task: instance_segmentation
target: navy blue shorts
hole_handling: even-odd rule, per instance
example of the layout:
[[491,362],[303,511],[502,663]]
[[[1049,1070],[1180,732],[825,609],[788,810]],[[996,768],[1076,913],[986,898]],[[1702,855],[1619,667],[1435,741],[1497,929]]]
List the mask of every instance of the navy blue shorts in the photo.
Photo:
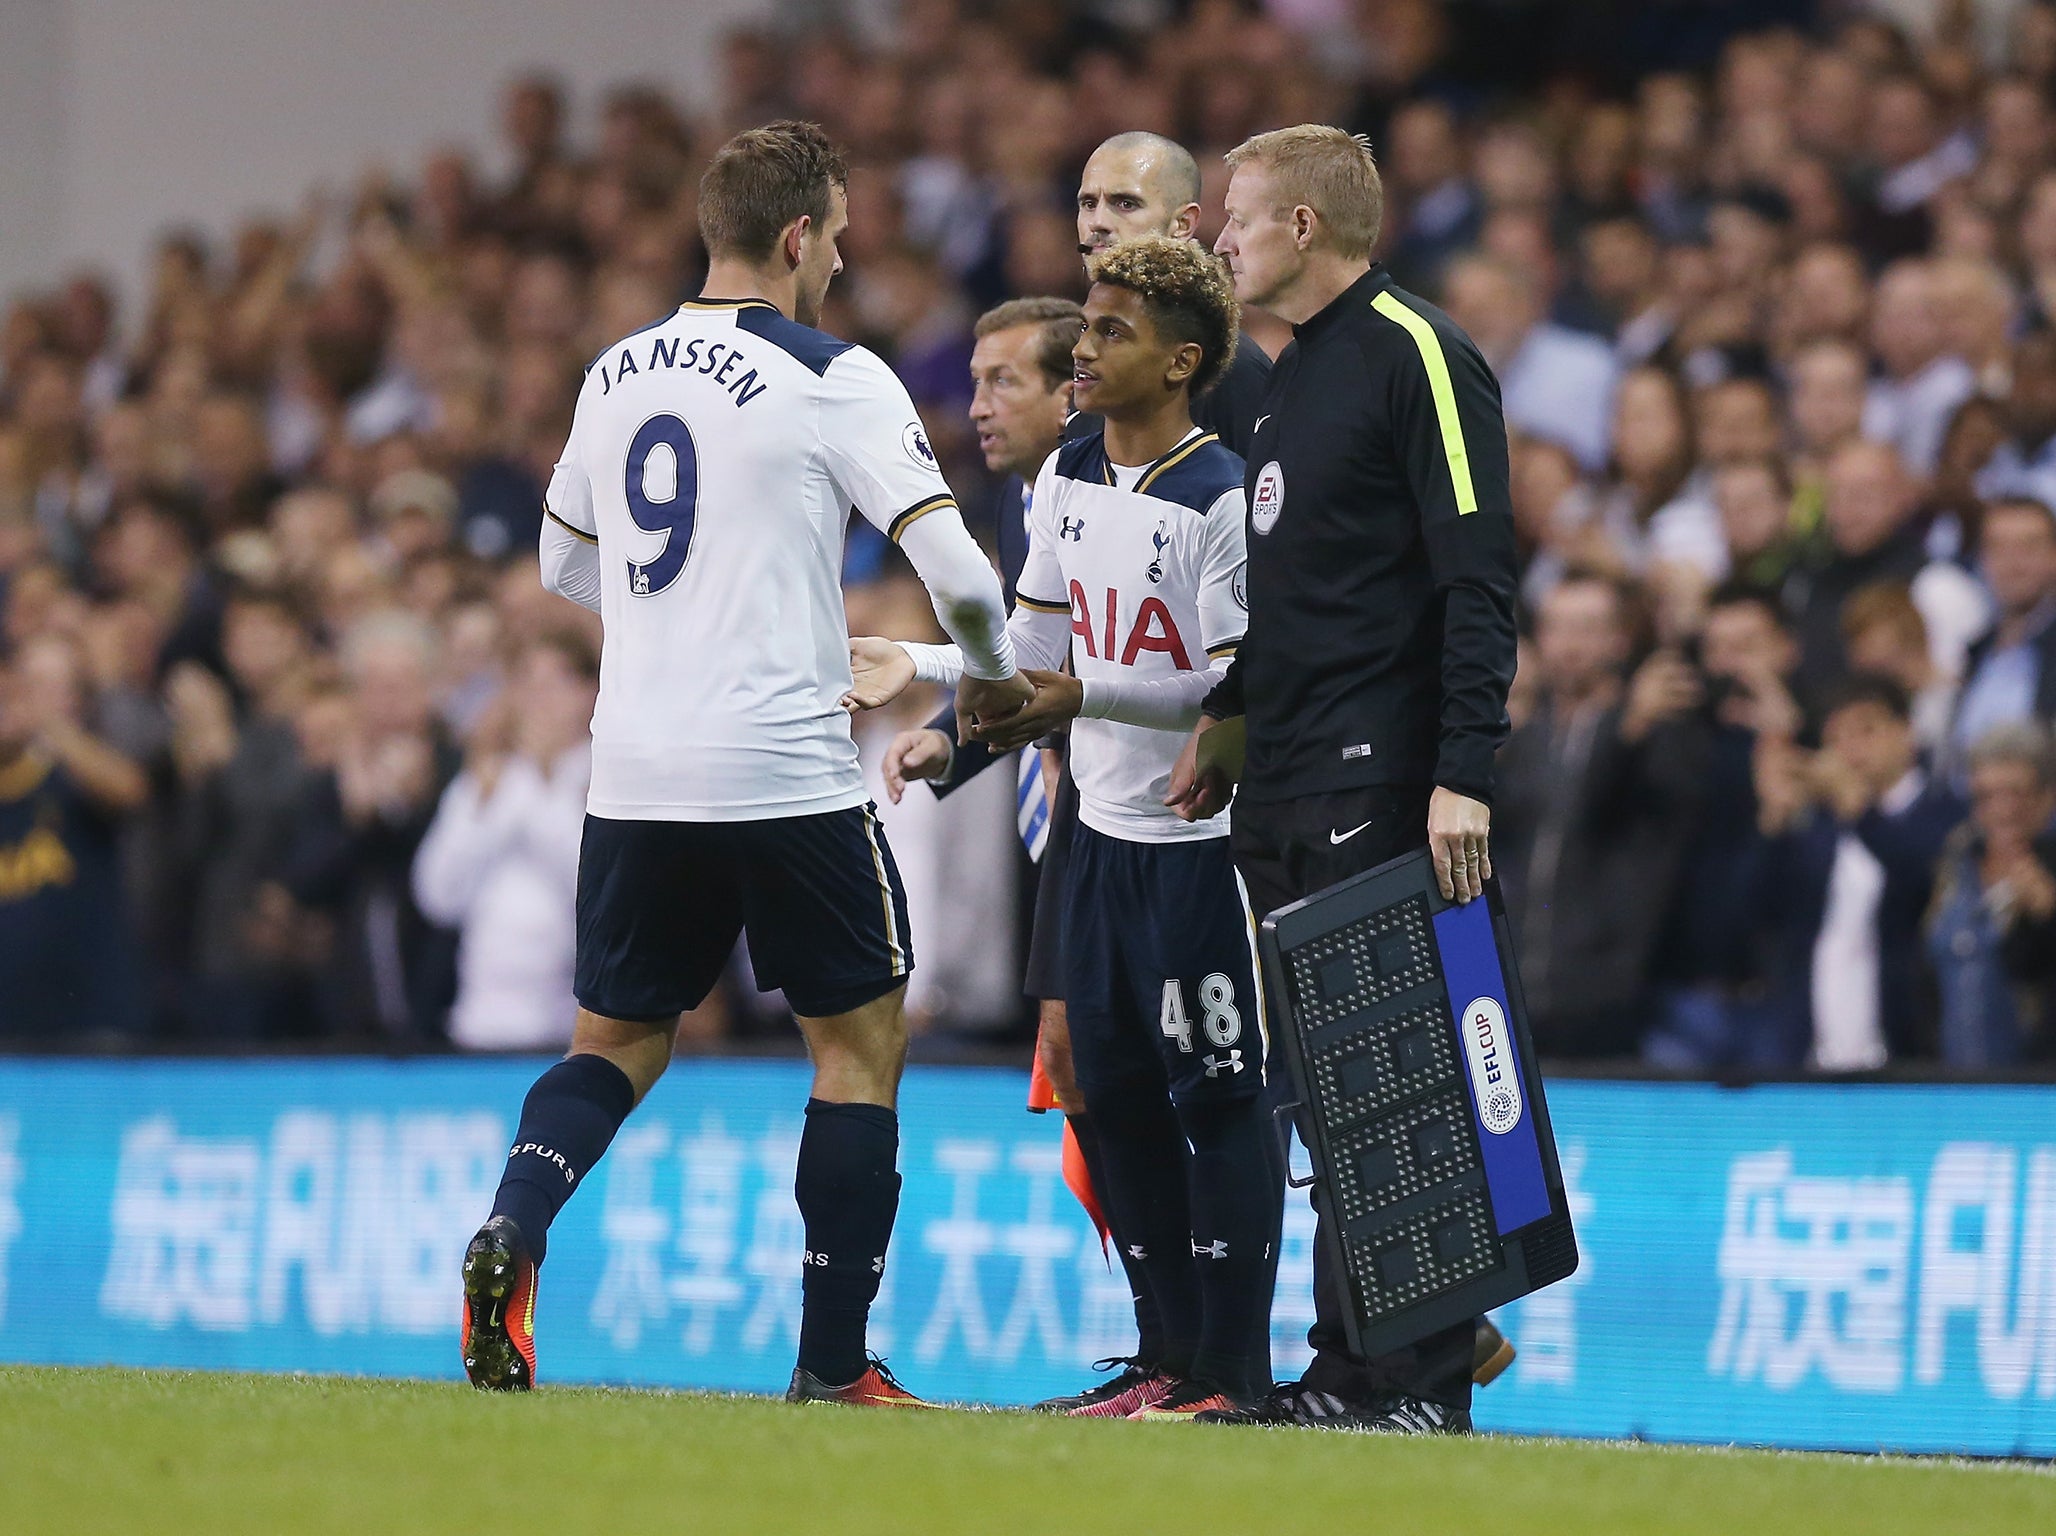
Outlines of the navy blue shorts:
[[905,892],[883,829],[869,804],[822,814],[738,822],[674,822],[586,818],[578,873],[575,992],[579,1005],[601,1016],[631,1021],[661,1021],[698,1006],[713,987],[743,933],[760,989],[782,989],[796,1015],[824,1018],[852,1011],[903,984],[913,967]]
[[1064,931],[1065,997],[1076,1072],[1083,1095],[1155,1086],[1180,1103],[1254,1096],[1265,1085],[1268,1032],[1255,961],[1255,929],[1224,837],[1169,843],[1132,842],[1107,836],[1080,824],[1072,835]]

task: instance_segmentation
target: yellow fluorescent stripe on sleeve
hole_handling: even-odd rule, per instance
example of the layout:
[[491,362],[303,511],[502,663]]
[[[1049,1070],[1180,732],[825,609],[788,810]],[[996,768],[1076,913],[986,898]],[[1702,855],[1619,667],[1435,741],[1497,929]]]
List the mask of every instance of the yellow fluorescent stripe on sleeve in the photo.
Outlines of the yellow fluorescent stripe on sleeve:
[[1036,611],[1069,614],[1071,609],[1069,604],[1033,598],[1016,592],[1016,604]]
[[597,545],[599,541],[595,535],[586,532],[569,523],[545,505],[544,510],[547,517],[587,544]]
[[956,505],[952,496],[943,494],[916,504],[902,512],[892,519],[888,529],[888,537],[897,542],[912,523],[933,512],[946,508],[952,508]]
[[1452,382],[1442,345],[1429,322],[1394,296],[1389,290],[1378,294],[1371,303],[1377,311],[1407,331],[1414,340],[1428,374],[1435,411],[1452,479],[1459,516],[1478,509]]
[[1219,441],[1217,434],[1207,433],[1171,453],[1148,472],[1136,486],[1137,493],[1145,491],[1164,473],[1207,444]]

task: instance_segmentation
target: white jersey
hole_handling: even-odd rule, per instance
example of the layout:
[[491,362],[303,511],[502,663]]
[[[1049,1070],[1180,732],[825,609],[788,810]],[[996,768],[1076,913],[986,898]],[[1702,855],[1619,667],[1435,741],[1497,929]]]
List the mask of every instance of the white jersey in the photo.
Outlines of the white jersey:
[[602,613],[603,649],[588,810],[614,820],[732,821],[820,813],[862,805],[868,798],[841,698],[851,685],[840,571],[851,505],[905,548],[929,586],[946,629],[969,649],[976,676],[1005,676],[1013,670],[995,575],[966,532],[905,387],[875,355],[787,319],[769,303],[696,301],[607,349],[587,370],[569,440],[547,493],[543,551],[545,583]]
[[[1070,762],[1084,824],[1108,836],[1141,843],[1201,840],[1228,835],[1227,816],[1187,823],[1162,803],[1172,772],[1206,695],[1224,672],[1246,628],[1244,462],[1213,435],[1195,430],[1153,465],[1127,469],[1110,464],[1100,432],[1066,443],[1044,464],[1031,491],[1026,516],[1028,547],[1010,627],[1023,665],[1054,670],[1067,654],[1084,690],[1083,707],[1070,732]],[[920,677],[947,682],[954,668],[947,648],[910,646]]]

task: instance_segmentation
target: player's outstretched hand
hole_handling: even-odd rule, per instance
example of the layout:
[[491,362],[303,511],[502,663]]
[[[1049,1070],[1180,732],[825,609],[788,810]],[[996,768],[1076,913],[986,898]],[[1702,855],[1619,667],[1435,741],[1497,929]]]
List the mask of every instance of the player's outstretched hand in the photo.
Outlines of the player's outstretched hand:
[[995,751],[1009,751],[1024,747],[1075,719],[1082,708],[1082,683],[1076,678],[1060,672],[1030,670],[1023,674],[1034,687],[1034,698],[1019,711],[997,722],[978,725],[976,737]]
[[1227,805],[1234,789],[1234,779],[1219,753],[1209,750],[1214,744],[1207,738],[1226,723],[1202,714],[1175,764],[1163,802],[1182,819],[1192,823],[1218,815]]
[[889,744],[882,766],[882,775],[889,800],[896,805],[901,801],[908,782],[942,777],[948,770],[953,750],[948,737],[940,730],[925,727],[901,732]]
[[848,640],[853,686],[840,700],[842,707],[851,714],[881,707],[894,701],[914,679],[915,671],[912,659],[897,642],[876,637],[852,637]]
[[1431,854],[1442,895],[1463,905],[1483,893],[1483,882],[1493,874],[1489,850],[1490,808],[1484,803],[1439,785],[1432,793],[1428,815],[1428,832]]
[[956,704],[958,745],[971,745],[980,725],[989,726],[1012,716],[1035,697],[1035,687],[1025,675],[1017,671],[1005,679],[985,680],[965,675],[960,681]]

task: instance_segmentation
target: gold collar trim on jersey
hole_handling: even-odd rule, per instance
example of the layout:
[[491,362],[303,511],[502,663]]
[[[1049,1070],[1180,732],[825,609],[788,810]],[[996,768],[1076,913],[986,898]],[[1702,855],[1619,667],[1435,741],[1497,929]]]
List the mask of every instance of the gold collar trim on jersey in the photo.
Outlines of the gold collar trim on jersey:
[[776,306],[767,300],[759,298],[727,299],[694,298],[683,301],[680,310],[739,309],[757,307],[776,310]]
[[[1145,493],[1161,475],[1207,444],[1220,442],[1217,434],[1208,432],[1182,442],[1149,466],[1134,488],[1135,494]],[[1110,458],[1104,458],[1103,463],[1104,482],[1111,486],[1117,485]]]
[[1209,432],[1176,447],[1148,470],[1135,487],[1137,494],[1147,492],[1153,483],[1169,470],[1185,460],[1202,447],[1219,441],[1218,435]]

